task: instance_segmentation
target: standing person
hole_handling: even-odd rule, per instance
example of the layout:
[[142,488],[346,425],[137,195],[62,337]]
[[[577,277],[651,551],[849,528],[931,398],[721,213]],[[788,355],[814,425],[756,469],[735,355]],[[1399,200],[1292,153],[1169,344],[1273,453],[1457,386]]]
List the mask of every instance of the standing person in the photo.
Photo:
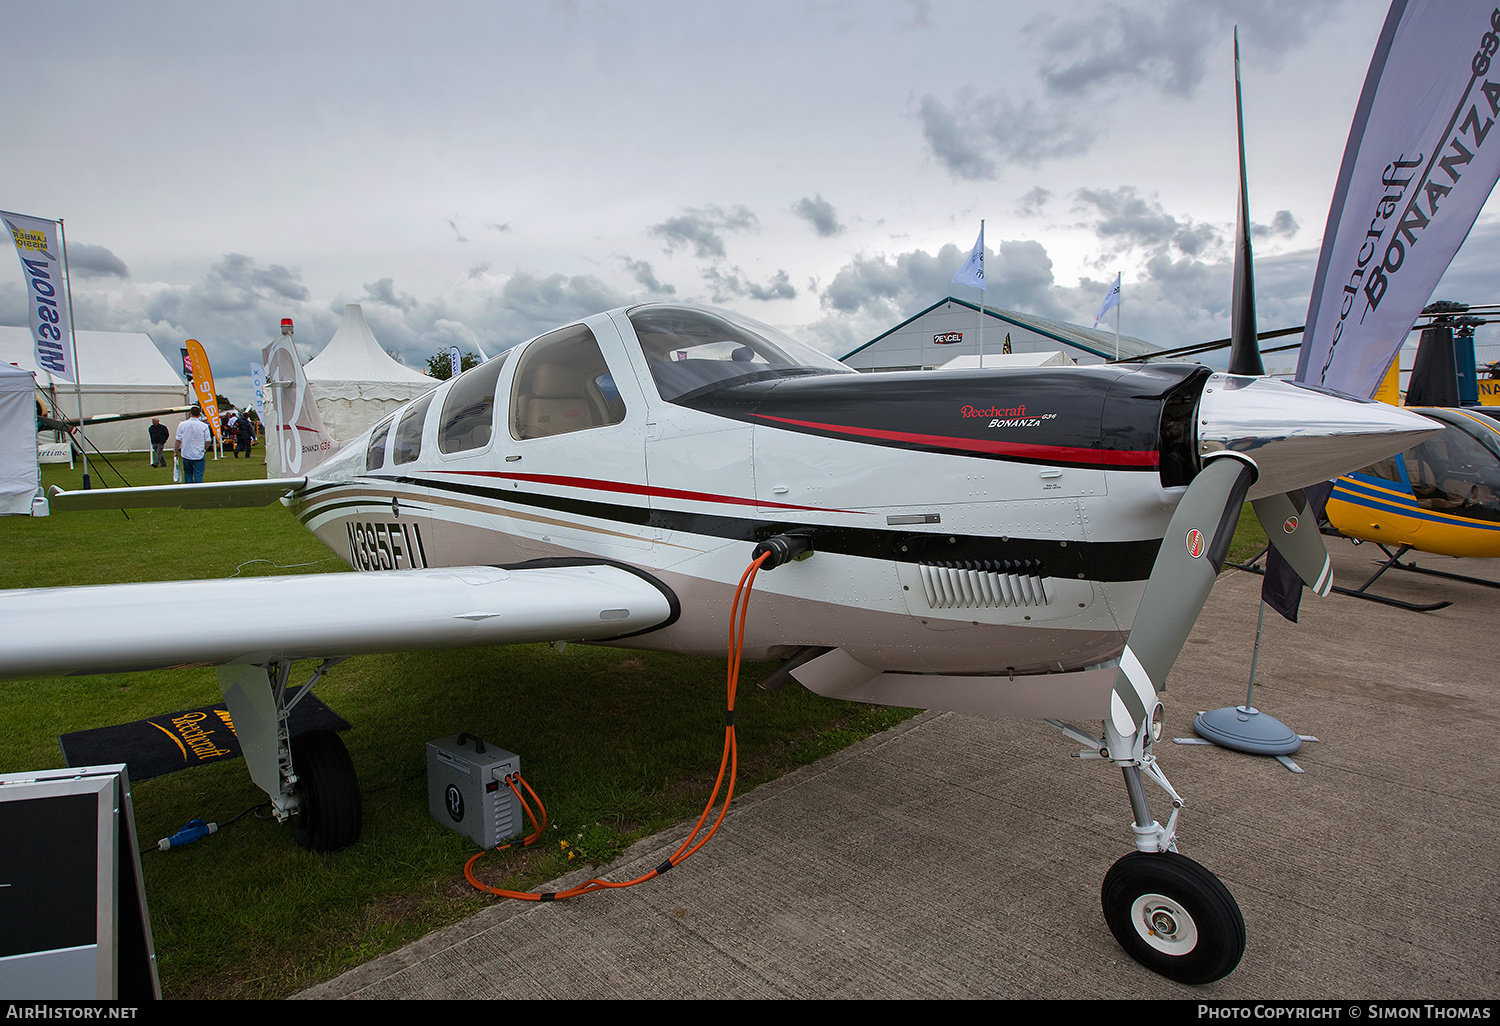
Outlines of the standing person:
[[206,452],[212,436],[211,428],[202,418],[201,406],[195,405],[191,408],[189,418],[178,425],[174,452],[182,457],[183,465],[183,483],[202,483]]
[[151,465],[153,467],[165,467],[164,446],[170,435],[169,429],[161,423],[159,418],[152,418],[152,422],[148,432],[151,448]]
[[254,434],[254,427],[248,415],[240,414],[235,427],[237,445],[235,451],[235,458],[239,459],[239,454],[243,452],[246,458],[250,458],[250,451]]

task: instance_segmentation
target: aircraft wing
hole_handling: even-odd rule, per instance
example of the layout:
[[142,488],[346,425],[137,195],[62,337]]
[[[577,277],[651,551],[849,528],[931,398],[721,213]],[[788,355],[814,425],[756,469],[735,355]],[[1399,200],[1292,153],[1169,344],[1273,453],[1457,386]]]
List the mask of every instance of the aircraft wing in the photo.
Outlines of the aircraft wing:
[[486,566],[0,591],[0,677],[51,676],[274,661],[420,649],[563,640],[605,640],[665,626],[677,617],[678,603],[669,590],[646,576],[616,565],[593,563],[506,569]]
[[257,507],[267,505],[288,494],[306,488],[309,479],[305,477],[188,484],[94,489],[65,491],[55,485],[47,497],[50,510],[60,512],[168,507],[195,508]]

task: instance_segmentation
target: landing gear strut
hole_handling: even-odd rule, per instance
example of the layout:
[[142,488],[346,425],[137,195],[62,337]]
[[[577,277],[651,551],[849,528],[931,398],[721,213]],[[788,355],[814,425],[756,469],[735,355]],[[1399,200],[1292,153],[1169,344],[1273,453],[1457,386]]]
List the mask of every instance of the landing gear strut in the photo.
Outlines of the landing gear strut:
[[307,684],[295,692],[288,692],[291,663],[275,662],[264,665],[230,665],[217,668],[218,679],[252,780],[269,795],[276,820],[290,823],[297,844],[316,852],[330,852],[356,842],[362,828],[362,801],[352,760],[336,732],[313,730],[291,738],[288,723],[289,711],[339,659],[324,660]]
[[[1106,719],[1103,741],[1073,726],[1049,719],[1047,723],[1088,747],[1078,753],[1080,758],[1112,761],[1122,769],[1132,809],[1136,851],[1119,859],[1106,875],[1100,896],[1106,922],[1118,942],[1133,959],[1152,971],[1179,982],[1196,985],[1209,983],[1228,975],[1239,963],[1247,946],[1243,917],[1229,890],[1207,869],[1176,851],[1176,812],[1185,804],[1158,767],[1151,749],[1160,732],[1161,710],[1159,703],[1132,736],[1120,735]],[[1165,827],[1157,822],[1149,810],[1142,779],[1143,774],[1150,777],[1171,797],[1174,808]]]

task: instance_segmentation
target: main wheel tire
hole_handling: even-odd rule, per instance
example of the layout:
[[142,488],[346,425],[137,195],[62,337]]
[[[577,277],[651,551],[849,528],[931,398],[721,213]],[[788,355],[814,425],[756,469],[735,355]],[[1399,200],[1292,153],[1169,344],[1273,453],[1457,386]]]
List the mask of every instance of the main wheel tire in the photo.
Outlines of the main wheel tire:
[[1242,914],[1228,889],[1206,868],[1175,852],[1154,853],[1134,852],[1118,860],[1105,877],[1101,894],[1104,915],[1113,935],[1129,955],[1148,969],[1179,982],[1195,985],[1207,984],[1228,975],[1239,963],[1245,951],[1246,935]]
[[362,801],[355,769],[345,746],[336,733],[329,731],[311,731],[292,738],[291,745],[293,769],[298,778],[297,791],[302,808],[291,820],[293,835],[299,845],[315,852],[331,852],[354,843],[360,835],[362,824]]

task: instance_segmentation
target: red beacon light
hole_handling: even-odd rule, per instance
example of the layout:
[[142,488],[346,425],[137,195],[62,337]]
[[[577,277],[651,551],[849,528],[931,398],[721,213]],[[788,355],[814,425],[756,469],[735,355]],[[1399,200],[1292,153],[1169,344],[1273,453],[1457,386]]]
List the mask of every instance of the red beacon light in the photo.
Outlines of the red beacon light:
[[285,336],[293,336],[293,322],[291,318],[281,318],[281,334]]

